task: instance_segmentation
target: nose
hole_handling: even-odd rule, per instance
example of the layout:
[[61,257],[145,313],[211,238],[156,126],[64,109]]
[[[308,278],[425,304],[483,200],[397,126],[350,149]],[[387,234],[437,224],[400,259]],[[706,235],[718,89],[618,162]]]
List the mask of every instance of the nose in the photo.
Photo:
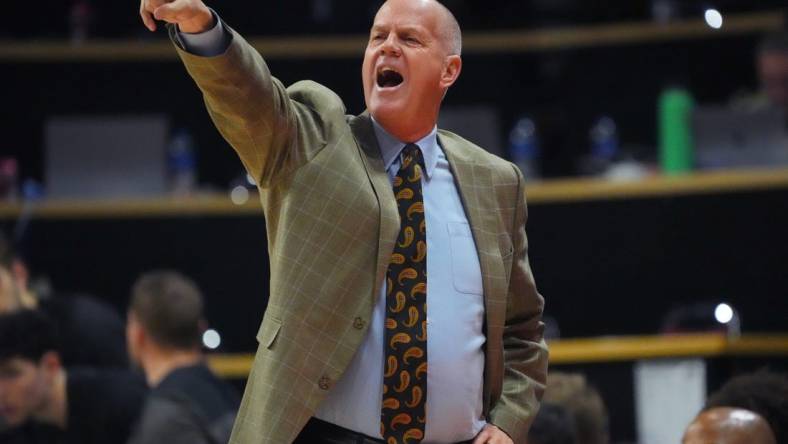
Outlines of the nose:
[[381,44],[380,49],[382,55],[389,55],[400,56],[400,49],[396,39],[397,39],[396,34],[392,32],[387,37],[385,41]]

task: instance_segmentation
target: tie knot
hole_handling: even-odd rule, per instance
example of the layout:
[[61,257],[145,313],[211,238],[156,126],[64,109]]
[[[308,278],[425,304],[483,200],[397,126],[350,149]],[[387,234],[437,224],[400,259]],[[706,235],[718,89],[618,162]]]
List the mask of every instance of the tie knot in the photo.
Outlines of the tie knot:
[[421,151],[418,145],[412,143],[408,143],[402,150],[402,168],[406,169],[412,165],[417,164],[421,166],[422,170],[424,169],[424,164]]
[[419,146],[413,143],[407,143],[403,149],[403,154],[407,156],[413,156],[420,155],[420,150]]

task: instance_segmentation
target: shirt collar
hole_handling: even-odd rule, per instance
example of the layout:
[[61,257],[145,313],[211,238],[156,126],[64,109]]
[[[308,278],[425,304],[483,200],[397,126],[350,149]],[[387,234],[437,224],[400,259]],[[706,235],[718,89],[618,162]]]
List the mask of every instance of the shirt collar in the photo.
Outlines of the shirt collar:
[[[399,156],[406,143],[399,140],[390,134],[373,118],[372,119],[375,134],[379,144],[384,165],[387,171]],[[437,137],[437,126],[434,126],[431,132],[415,143],[421,150],[424,161],[426,178],[429,179],[437,164],[439,147]]]

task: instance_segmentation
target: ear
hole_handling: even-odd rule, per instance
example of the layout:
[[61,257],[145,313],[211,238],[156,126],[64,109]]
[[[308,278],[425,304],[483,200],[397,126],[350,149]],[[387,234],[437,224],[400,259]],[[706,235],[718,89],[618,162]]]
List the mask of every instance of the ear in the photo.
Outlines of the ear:
[[440,82],[440,87],[447,89],[453,85],[459,76],[462,68],[462,61],[460,55],[449,55],[446,59]]
[[133,345],[137,347],[144,345],[147,340],[145,332],[134,314],[129,310],[127,317],[126,333],[127,339],[127,343],[130,347]]
[[45,370],[49,374],[54,374],[58,372],[62,369],[62,364],[61,359],[58,352],[54,351],[48,351],[41,356],[40,363],[41,368]]

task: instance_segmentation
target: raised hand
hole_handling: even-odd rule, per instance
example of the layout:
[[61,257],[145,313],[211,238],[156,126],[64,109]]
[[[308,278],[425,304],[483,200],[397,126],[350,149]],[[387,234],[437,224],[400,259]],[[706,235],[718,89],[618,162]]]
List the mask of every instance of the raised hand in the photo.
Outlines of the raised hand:
[[151,31],[155,31],[157,29],[155,20],[159,20],[177,24],[180,31],[187,33],[198,33],[206,31],[213,26],[213,16],[209,8],[200,0],[141,0],[140,5],[140,15],[145,26]]

